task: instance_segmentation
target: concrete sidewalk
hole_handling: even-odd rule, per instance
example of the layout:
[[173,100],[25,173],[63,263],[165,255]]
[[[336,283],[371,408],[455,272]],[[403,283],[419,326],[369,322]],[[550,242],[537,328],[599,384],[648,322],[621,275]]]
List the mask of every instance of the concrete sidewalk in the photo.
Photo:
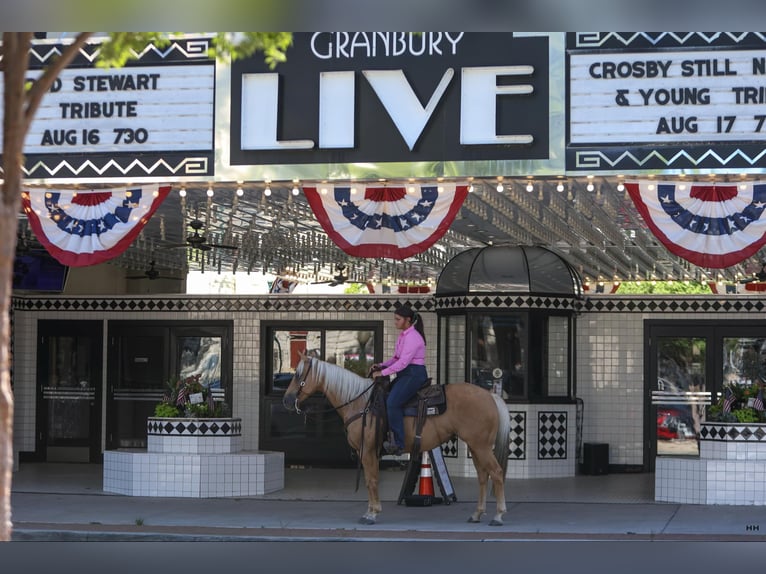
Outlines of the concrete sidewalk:
[[381,495],[383,510],[376,525],[364,526],[357,522],[366,509],[366,492],[363,485],[355,492],[355,470],[287,470],[284,490],[260,497],[207,499],[132,497],[104,493],[100,488],[99,465],[48,465],[20,469],[14,476],[12,499],[13,540],[106,541],[140,540],[187,541],[365,540],[412,541],[460,540],[471,541],[513,540],[655,540],[766,541],[766,507],[684,505],[653,502],[648,491],[653,484],[653,475],[618,475],[512,481],[506,483],[508,509],[503,527],[488,526],[495,500],[488,500],[488,514],[480,525],[466,522],[475,507],[477,489],[474,479],[453,479],[457,502],[426,507],[411,507],[397,504],[404,472],[381,471]]

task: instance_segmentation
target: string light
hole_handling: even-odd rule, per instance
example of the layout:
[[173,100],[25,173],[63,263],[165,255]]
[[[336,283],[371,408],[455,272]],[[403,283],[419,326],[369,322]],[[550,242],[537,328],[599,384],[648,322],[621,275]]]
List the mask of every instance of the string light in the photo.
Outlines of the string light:
[[244,193],[244,191],[241,184],[237,186],[236,193],[236,194],[238,197],[242,197]]
[[209,197],[213,197],[214,193],[213,189],[212,187],[208,187],[207,192],[206,190],[206,195]]
[[534,186],[533,186],[532,182],[529,182],[526,186],[526,190],[527,192],[531,192],[534,190]]
[[179,196],[182,197],[186,197],[187,193],[185,187],[181,187],[181,188],[179,191]]
[[297,185],[294,185],[293,189],[292,187],[292,194],[293,196],[297,196],[300,192],[300,191]]
[[264,195],[268,197],[269,196],[271,196],[272,192],[272,191],[269,185],[268,184],[264,190]]
[[560,193],[564,191],[564,187],[563,183],[558,183],[556,187],[556,191]]

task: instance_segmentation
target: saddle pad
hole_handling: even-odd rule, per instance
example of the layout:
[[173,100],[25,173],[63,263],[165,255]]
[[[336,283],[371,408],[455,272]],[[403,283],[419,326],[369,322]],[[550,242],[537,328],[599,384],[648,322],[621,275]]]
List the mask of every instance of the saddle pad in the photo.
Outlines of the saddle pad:
[[421,400],[425,402],[425,410],[426,416],[438,415],[443,413],[446,409],[446,397],[442,385],[426,385],[418,391],[418,393],[409,401],[404,405],[404,416],[417,416],[418,412],[418,405]]

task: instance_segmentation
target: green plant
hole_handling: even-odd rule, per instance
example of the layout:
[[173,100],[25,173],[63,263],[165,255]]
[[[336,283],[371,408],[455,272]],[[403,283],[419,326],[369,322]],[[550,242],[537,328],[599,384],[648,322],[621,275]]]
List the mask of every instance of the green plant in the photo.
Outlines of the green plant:
[[156,417],[171,418],[180,416],[180,410],[175,406],[170,404],[164,403],[160,403],[155,406],[154,416]]
[[[706,420],[710,422],[745,423],[766,422],[766,411],[754,409],[751,405],[760,392],[763,397],[763,384],[757,383],[753,384],[731,383],[725,387],[725,390],[718,402],[707,407],[706,412]],[[733,396],[728,412],[723,409],[727,390],[730,390]]]

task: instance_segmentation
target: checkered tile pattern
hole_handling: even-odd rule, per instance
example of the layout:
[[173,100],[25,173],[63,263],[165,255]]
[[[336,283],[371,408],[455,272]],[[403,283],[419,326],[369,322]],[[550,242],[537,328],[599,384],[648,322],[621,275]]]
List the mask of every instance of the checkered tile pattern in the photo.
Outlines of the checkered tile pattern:
[[441,445],[442,453],[445,458],[458,458],[458,441],[457,437],[453,437]]
[[519,411],[510,411],[509,414],[511,419],[510,440],[510,450],[508,458],[511,460],[526,460],[526,413]]
[[540,411],[538,414],[538,459],[567,459],[567,412],[563,411]]

